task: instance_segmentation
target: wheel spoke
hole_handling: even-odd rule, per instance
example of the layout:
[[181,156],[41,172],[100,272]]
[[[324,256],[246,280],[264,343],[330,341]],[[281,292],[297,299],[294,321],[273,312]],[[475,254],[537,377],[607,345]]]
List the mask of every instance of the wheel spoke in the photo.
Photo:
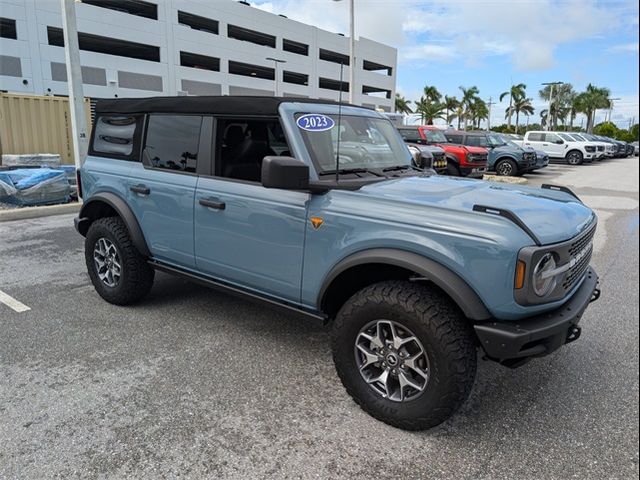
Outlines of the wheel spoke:
[[424,389],[424,385],[420,386],[407,376],[404,372],[399,372],[398,379],[400,387],[399,392],[400,390],[400,401],[404,400],[404,388],[408,387],[412,388],[419,392]]
[[364,361],[360,367],[360,371],[371,365],[380,361],[380,356],[368,348],[358,343],[357,347],[360,352],[364,355]]
[[377,383],[375,384],[380,384],[383,386],[386,398],[390,396],[389,391],[388,384],[389,376],[389,369],[384,369],[379,376],[369,379],[366,383],[372,384]]
[[429,376],[428,371],[423,371],[417,363],[416,363],[419,358],[423,356],[424,353],[422,351],[417,354],[404,360],[405,365],[413,371],[417,373],[427,381]]

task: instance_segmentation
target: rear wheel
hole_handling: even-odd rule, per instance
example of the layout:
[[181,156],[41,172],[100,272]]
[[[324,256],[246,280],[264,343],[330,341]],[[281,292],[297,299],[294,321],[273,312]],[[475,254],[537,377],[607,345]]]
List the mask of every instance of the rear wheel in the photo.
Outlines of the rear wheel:
[[509,159],[503,159],[498,161],[495,167],[496,171],[499,176],[513,176],[517,175],[518,171],[517,164],[513,161]]
[[146,260],[134,246],[124,223],[119,217],[106,217],[94,221],[89,228],[85,240],[85,258],[89,276],[98,294],[107,302],[118,305],[126,305],[136,302],[146,295],[152,287],[154,278],[154,270],[147,264]]
[[451,301],[441,293],[418,284],[402,281],[380,282],[363,289],[346,302],[338,314],[332,329],[332,350],[337,372],[347,391],[361,408],[374,417],[393,426],[408,430],[421,430],[433,427],[448,419],[462,404],[470,393],[475,378],[477,358],[473,335],[464,317]]
[[567,153],[566,159],[567,163],[571,165],[581,165],[583,162],[583,155],[580,151],[574,150]]

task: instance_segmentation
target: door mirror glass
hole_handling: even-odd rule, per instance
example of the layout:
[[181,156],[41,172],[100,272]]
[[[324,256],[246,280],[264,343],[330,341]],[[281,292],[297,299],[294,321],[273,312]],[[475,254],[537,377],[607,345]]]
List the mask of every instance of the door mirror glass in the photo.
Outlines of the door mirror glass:
[[559,144],[557,145],[561,145],[564,144],[564,140],[560,139],[557,140],[553,143]]
[[262,185],[266,188],[274,188],[292,190],[304,190],[309,188],[309,169],[308,165],[301,161],[291,157],[281,156],[267,156],[263,159],[262,166]]

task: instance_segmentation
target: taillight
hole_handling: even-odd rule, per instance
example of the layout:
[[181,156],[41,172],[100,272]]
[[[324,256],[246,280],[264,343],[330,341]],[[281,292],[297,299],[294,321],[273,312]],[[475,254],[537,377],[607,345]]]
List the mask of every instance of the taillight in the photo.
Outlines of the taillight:
[[77,195],[79,199],[82,198],[82,193],[81,174],[80,169],[77,169],[76,171],[77,191]]

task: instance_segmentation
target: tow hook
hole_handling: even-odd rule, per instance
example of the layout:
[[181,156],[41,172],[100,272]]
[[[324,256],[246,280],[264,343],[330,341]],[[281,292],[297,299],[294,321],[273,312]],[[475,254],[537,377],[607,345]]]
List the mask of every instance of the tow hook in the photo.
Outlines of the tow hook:
[[572,325],[569,329],[567,333],[567,335],[565,343],[567,344],[572,342],[578,339],[581,335],[581,327],[580,327],[576,325]]
[[593,290],[592,297],[591,296],[590,303],[591,303],[599,299],[601,294],[601,290],[597,287]]

